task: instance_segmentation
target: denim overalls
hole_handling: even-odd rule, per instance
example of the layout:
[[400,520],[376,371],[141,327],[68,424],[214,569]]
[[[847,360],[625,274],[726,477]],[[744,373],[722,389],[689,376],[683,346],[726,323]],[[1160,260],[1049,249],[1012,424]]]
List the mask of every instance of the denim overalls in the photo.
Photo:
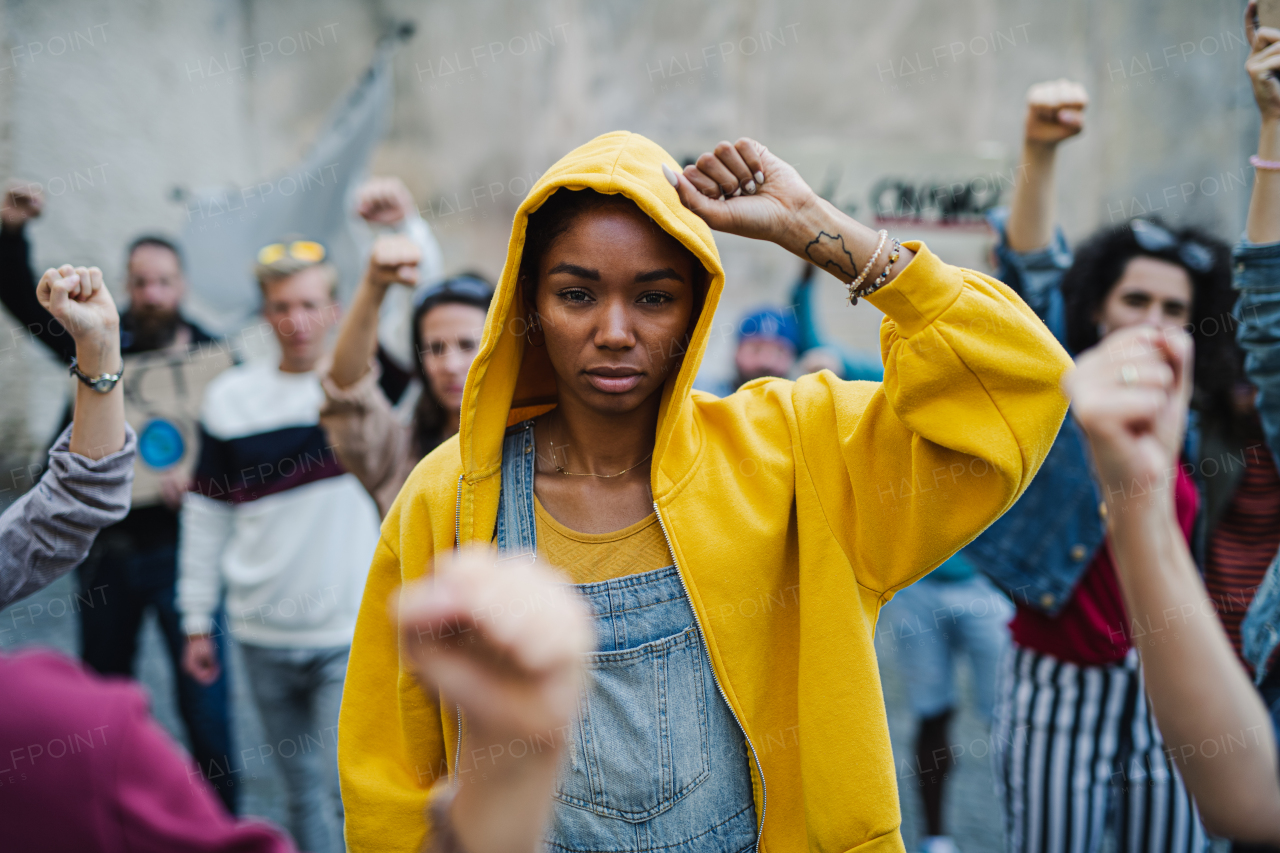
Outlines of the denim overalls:
[[[719,690],[677,568],[673,566],[576,587],[593,611],[598,650],[587,656],[587,685],[579,701],[578,719],[570,730],[556,794],[554,819],[545,842],[553,851],[661,851],[665,853],[736,853],[755,849],[758,831],[746,747],[742,732]],[[494,544],[509,558],[532,557],[536,549],[534,491],[535,462],[533,421],[525,421],[509,431],[504,442],[501,491]]]

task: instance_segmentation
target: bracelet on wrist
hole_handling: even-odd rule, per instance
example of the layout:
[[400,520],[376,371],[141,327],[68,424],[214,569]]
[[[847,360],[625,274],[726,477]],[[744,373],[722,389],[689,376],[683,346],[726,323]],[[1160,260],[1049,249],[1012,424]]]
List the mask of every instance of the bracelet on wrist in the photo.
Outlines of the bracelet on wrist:
[[1256,169],[1267,171],[1280,171],[1280,161],[1264,160],[1256,154],[1250,156],[1249,163]]
[[900,257],[901,244],[895,238],[885,267],[878,277],[870,284],[858,289],[851,289],[850,298],[850,305],[856,305],[859,298],[864,298],[872,294],[884,286],[887,282],[893,266]]
[[879,240],[876,249],[856,278],[847,285],[848,296],[850,305],[857,305],[858,291],[884,248],[888,235],[887,230],[881,229],[878,234]]

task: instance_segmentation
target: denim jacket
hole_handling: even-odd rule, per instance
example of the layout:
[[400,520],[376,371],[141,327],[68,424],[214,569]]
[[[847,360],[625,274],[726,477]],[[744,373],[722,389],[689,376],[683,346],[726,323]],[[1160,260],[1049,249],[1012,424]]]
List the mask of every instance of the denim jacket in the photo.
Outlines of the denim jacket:
[[[1101,495],[1093,477],[1085,440],[1074,421],[1068,416],[1042,466],[1018,502],[964,550],[966,555],[1015,601],[1056,615],[1069,600],[1077,584],[1105,537],[1105,510]],[[1059,286],[1073,259],[1062,233],[1058,231],[1049,247],[1032,253],[1016,253],[1008,247],[1005,235],[1006,209],[993,210],[989,218],[999,237],[996,253],[1000,265],[996,277],[1018,292],[1060,341],[1065,341],[1064,301]]]
[[[1280,460],[1280,243],[1252,244],[1242,239],[1233,252],[1235,287],[1240,293],[1235,312],[1239,322],[1237,337],[1246,354],[1245,365],[1247,377],[1257,388],[1256,403],[1269,448],[1276,459]],[[1273,651],[1280,642],[1280,555],[1276,556],[1258,589],[1241,626],[1244,656],[1254,668],[1259,685],[1266,676],[1266,665]]]

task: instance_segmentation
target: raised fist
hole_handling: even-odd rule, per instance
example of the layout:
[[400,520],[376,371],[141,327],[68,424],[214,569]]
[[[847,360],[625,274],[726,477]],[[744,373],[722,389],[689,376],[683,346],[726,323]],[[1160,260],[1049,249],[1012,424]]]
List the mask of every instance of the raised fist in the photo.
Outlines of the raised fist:
[[763,145],[753,139],[741,138],[736,143],[722,142],[678,174],[663,164],[664,173],[675,186],[683,204],[700,217],[714,230],[781,243],[799,212],[818,198],[793,167],[773,154]]
[[399,178],[389,177],[375,177],[369,179],[358,188],[356,210],[361,217],[371,224],[384,225],[395,225],[405,219],[416,207],[412,194]]
[[460,705],[469,722],[469,736],[477,743],[544,736],[558,739],[575,715],[584,672],[583,658],[594,646],[594,636],[586,605],[565,579],[544,563],[506,567],[495,566],[496,552],[474,548],[437,559],[433,576],[405,585],[390,605],[401,634],[400,648],[406,666],[427,689],[439,689]]
[[1077,358],[1075,369],[1063,378],[1064,389],[1071,399],[1072,413],[1089,438],[1100,477],[1112,497],[1135,492],[1134,482],[1144,488],[1171,483],[1181,451],[1191,391],[1194,359],[1192,338],[1178,327],[1160,330],[1145,326],[1118,330]]
[[1047,145],[1054,145],[1081,132],[1083,128],[1083,113],[1088,104],[1088,94],[1081,84],[1065,79],[1040,83],[1030,86],[1027,95],[1027,112],[1025,134],[1025,141]]
[[7,187],[0,205],[0,227],[7,231],[20,230],[28,220],[39,217],[43,207],[43,194],[39,184],[11,181]]
[[119,318],[116,306],[108,290],[104,285],[101,270],[96,267],[75,267],[68,264],[46,270],[37,286],[37,298],[40,304],[64,326],[79,346],[118,342]]
[[1255,100],[1264,119],[1272,121],[1280,120],[1280,79],[1276,78],[1280,70],[1280,31],[1271,27],[1260,27],[1257,22],[1257,0],[1251,0],[1246,9],[1245,22],[1246,33],[1252,50],[1246,62],[1246,70],[1250,77]]
[[421,250],[414,240],[404,235],[392,234],[378,237],[375,241],[372,249],[366,274],[369,283],[380,288],[385,288],[394,283],[400,283],[411,287],[418,282]]

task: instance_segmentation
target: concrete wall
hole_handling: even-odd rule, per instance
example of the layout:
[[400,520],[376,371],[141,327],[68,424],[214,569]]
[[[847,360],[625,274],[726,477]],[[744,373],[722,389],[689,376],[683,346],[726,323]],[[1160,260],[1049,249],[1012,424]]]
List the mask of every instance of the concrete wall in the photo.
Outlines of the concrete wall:
[[[405,177],[442,242],[448,269],[475,268],[495,276],[503,261],[510,218],[530,181],[568,149],[603,131],[625,128],[647,134],[682,159],[725,139],[753,135],[796,164],[815,186],[833,182],[835,200],[868,221],[870,188],[885,177],[919,185],[1012,175],[1027,85],[1064,74],[1084,81],[1093,96],[1088,132],[1061,157],[1061,221],[1071,237],[1155,207],[1173,221],[1200,221],[1228,239],[1240,231],[1252,176],[1246,164],[1256,120],[1242,67],[1245,56],[1240,24],[1243,2],[906,0],[894,3],[757,0],[634,3],[622,1],[300,2],[9,0],[0,5],[0,175],[42,182],[49,197],[47,213],[31,230],[38,264],[97,262],[118,285],[125,241],[140,230],[179,230],[186,216],[174,188],[252,182],[290,163],[304,149],[328,108],[367,63],[373,41],[393,20],[415,21],[418,35],[397,56],[395,118],[373,168]],[[57,422],[64,382],[40,349],[0,328],[0,490],[23,485],[6,470],[35,456]],[[780,299],[799,264],[778,248],[726,237],[719,242],[730,280],[721,318],[726,323],[757,302]],[[898,226],[894,236],[923,237],[950,261],[983,266],[991,238],[979,227]],[[854,344],[874,346],[877,317],[870,306],[844,307],[837,284],[828,278],[823,297],[828,332]],[[727,340],[708,354],[712,369],[729,358]]]

